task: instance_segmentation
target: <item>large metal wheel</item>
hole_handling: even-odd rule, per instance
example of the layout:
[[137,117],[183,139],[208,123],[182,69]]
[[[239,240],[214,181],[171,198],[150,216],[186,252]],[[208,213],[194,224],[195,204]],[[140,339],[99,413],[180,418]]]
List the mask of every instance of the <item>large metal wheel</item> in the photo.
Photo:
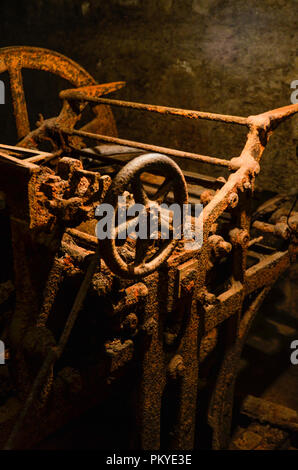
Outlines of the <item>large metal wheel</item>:
[[[78,64],[70,59],[59,53],[42,48],[20,46],[12,47],[0,48],[0,73],[9,72],[12,101],[17,131],[19,141],[29,134],[30,128],[26,98],[24,90],[22,74],[22,69],[32,69],[45,71],[56,75],[68,81],[75,87],[89,86],[98,84],[94,78],[84,69]],[[102,123],[102,127],[97,130],[113,136],[117,134],[115,122],[110,108],[106,106],[96,106],[97,121]]]

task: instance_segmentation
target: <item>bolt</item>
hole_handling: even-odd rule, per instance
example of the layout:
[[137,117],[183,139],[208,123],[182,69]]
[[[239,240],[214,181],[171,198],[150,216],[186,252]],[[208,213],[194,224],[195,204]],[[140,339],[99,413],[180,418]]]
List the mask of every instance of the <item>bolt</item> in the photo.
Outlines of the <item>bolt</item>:
[[180,355],[175,355],[171,360],[168,365],[168,373],[170,378],[174,380],[176,380],[183,377],[185,372],[185,367],[182,356]]
[[154,321],[154,318],[149,318],[144,324],[142,327],[142,329],[148,336],[152,336],[154,333],[157,327],[157,323],[155,319]]
[[197,298],[198,301],[203,305],[212,305],[216,303],[217,301],[217,297],[213,294],[209,292],[204,288],[200,293]]
[[250,182],[249,181],[245,181],[243,185],[243,187],[247,190],[253,189],[252,188],[252,186]]
[[244,229],[234,228],[229,233],[230,239],[232,243],[231,244],[244,246],[248,244],[250,237],[248,232]]
[[285,240],[289,239],[291,232],[289,227],[286,223],[280,222],[282,223],[277,223],[274,228],[274,233],[278,236],[279,236]]
[[200,198],[201,203],[205,206],[212,200],[214,196],[214,192],[210,190],[206,190],[201,193]]
[[229,253],[232,249],[232,245],[228,242],[225,241],[222,236],[216,235],[211,235],[208,239],[209,242],[212,247],[213,252],[216,257],[220,257],[225,255]]
[[237,206],[239,199],[237,193],[233,192],[232,192],[229,197],[228,200],[229,205],[231,208],[235,208]]
[[135,333],[136,330],[138,325],[138,318],[135,313],[130,313],[124,320],[121,325],[121,329],[131,333]]
[[168,346],[172,346],[175,342],[177,338],[177,334],[176,333],[166,332],[164,334],[164,343]]

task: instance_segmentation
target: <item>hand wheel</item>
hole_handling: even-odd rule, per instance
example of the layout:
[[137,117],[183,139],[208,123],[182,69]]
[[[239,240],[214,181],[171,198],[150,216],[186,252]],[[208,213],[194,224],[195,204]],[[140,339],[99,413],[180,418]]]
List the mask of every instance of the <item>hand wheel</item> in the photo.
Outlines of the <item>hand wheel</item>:
[[[100,240],[100,253],[106,264],[114,274],[124,278],[140,278],[153,272],[169,257],[178,241],[173,234],[173,230],[168,230],[170,235],[167,239],[159,237],[151,238],[149,232],[145,240],[138,237],[135,241],[132,254],[129,260],[125,253],[124,245],[119,247],[119,234],[124,232],[128,233],[130,225],[136,225],[136,217],[129,219],[123,224],[115,225],[116,214],[119,208],[118,198],[128,191],[133,197],[135,204],[142,204],[143,209],[143,215],[149,214],[152,208],[159,209],[159,221],[162,226],[160,219],[169,221],[171,212],[164,209],[160,205],[169,193],[173,194],[175,203],[179,206],[182,215],[183,213],[183,206],[188,200],[186,183],[182,172],[176,163],[168,157],[158,154],[148,154],[135,158],[122,168],[113,181],[104,202],[111,205],[114,209],[114,216],[112,236]],[[141,182],[141,175],[145,172],[162,175],[165,179],[163,183],[150,199]],[[129,235],[124,243],[131,241],[131,235]],[[137,216],[138,221],[145,220]]]

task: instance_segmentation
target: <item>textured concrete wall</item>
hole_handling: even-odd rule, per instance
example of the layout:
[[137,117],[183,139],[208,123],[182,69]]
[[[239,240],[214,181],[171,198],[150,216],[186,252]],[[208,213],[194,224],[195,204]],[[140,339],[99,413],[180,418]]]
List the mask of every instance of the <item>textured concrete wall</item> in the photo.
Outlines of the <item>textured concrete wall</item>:
[[[84,66],[101,82],[112,80],[127,80],[127,88],[116,95],[122,98],[151,103],[240,115],[256,114],[274,107],[290,104],[290,83],[298,77],[297,38],[297,0],[225,0],[112,0],[108,1],[92,0],[37,0],[23,1],[10,0],[3,9],[1,45],[26,44],[47,47],[62,52],[76,60]],[[240,128],[201,122],[196,123],[153,116],[146,117],[143,113],[128,111],[116,113],[121,136],[139,139],[149,142],[217,156],[234,156],[238,154],[245,140],[245,132]],[[258,179],[259,186],[266,189],[296,192],[298,179],[296,150],[298,135],[297,120],[285,124],[272,139],[264,156],[261,174]],[[41,82],[39,91],[47,91]],[[40,99],[40,107],[45,106]],[[30,95],[30,80],[28,84]]]

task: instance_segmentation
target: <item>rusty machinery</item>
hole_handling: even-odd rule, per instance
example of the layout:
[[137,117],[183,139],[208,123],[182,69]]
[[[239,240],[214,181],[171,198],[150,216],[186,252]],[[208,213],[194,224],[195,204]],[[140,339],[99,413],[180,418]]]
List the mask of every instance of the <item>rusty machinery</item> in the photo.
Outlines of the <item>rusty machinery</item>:
[[[19,140],[16,146],[0,145],[0,184],[2,207],[10,226],[13,258],[13,275],[1,284],[1,338],[5,341],[10,384],[1,399],[0,416],[0,445],[8,449],[32,446],[42,438],[108,396],[110,388],[125,378],[130,381],[134,405],[134,447],[145,449],[190,449],[198,447],[207,434],[214,449],[228,448],[230,439],[234,389],[240,356],[252,322],[264,298],[276,280],[295,258],[298,214],[293,209],[289,212],[285,198],[277,196],[255,210],[253,199],[255,179],[260,169],[260,160],[269,138],[278,125],[298,112],[298,104],[288,106],[247,118],[106,99],[101,96],[123,87],[123,82],[99,85],[84,69],[66,57],[45,49],[26,47],[9,47],[0,50],[0,72],[9,72],[13,106]],[[116,196],[126,192],[147,204],[171,200],[179,204],[199,200],[205,205],[200,217],[203,224],[203,246],[198,250],[184,250],[183,240],[156,244],[154,256],[150,255],[150,242],[126,240],[118,246],[115,240],[98,241],[95,235],[95,208],[106,199],[116,207]],[[248,128],[247,140],[240,155],[230,160],[181,151],[118,138],[111,106],[176,116],[187,119],[204,119]],[[38,121],[36,130],[30,131],[21,72],[23,68],[42,70],[56,74],[70,82],[72,88],[60,92],[62,108],[58,117]],[[170,157],[221,167],[229,176],[217,178],[195,172],[182,171]],[[88,107],[94,114],[83,127],[79,126],[81,116]],[[8,304],[13,289],[12,282],[15,289],[14,304]],[[46,142],[51,151],[41,150]]]

